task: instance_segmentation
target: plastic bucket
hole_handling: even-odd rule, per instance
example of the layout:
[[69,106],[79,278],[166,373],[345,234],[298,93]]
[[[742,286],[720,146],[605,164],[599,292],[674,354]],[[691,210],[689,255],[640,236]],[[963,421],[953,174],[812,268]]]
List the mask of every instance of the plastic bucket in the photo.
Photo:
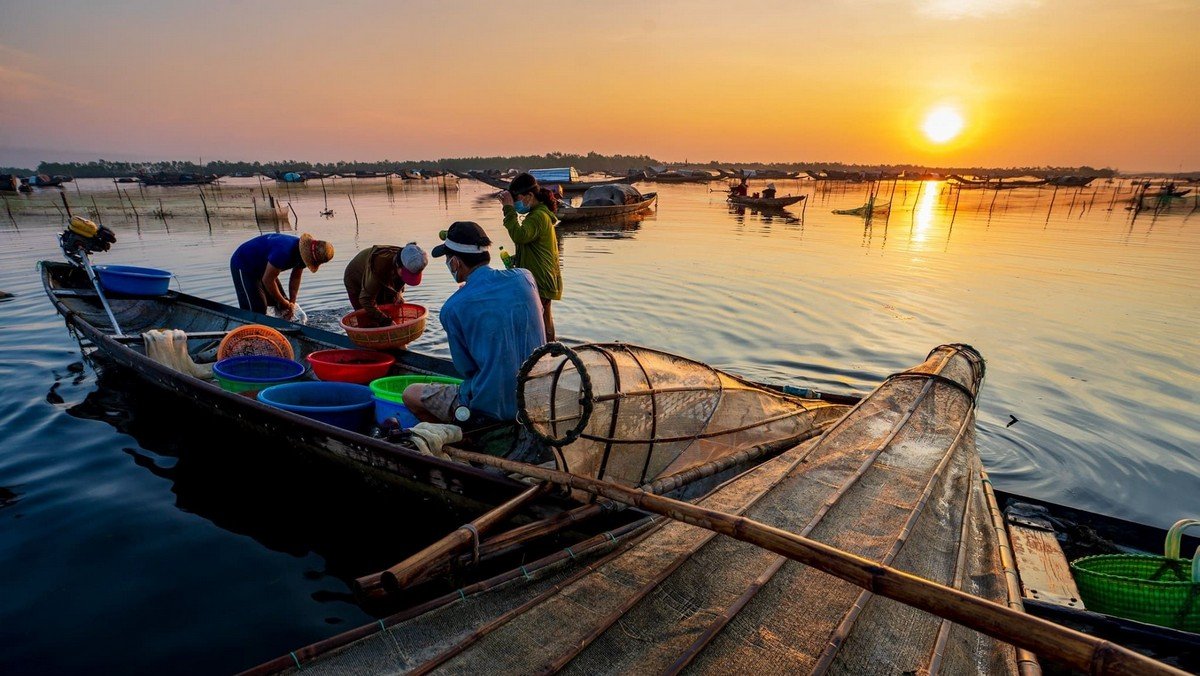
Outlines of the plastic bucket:
[[312,367],[314,375],[323,381],[344,382],[367,384],[386,375],[396,359],[390,355],[372,350],[338,349],[316,351],[308,355],[306,359]]
[[374,402],[369,388],[363,385],[348,383],[310,381],[283,384],[266,388],[259,392],[257,398],[263,403],[341,428],[361,432],[368,426]]
[[375,420],[378,425],[383,426],[385,421],[390,418],[395,418],[400,424],[401,429],[409,429],[420,422],[404,404],[372,396],[375,406]]
[[160,296],[167,293],[171,276],[169,271],[151,268],[119,265],[103,265],[94,267],[104,290],[113,293],[140,296]]
[[220,386],[226,391],[253,396],[262,388],[289,382],[303,376],[306,369],[304,365],[293,360],[270,356],[249,355],[226,358],[219,361],[213,366],[213,373]]
[[440,376],[407,375],[405,376],[394,376],[377,379],[370,383],[370,388],[373,394],[380,399],[398,403],[402,403],[402,394],[409,385],[416,384],[438,383],[443,384],[462,384],[462,379]]

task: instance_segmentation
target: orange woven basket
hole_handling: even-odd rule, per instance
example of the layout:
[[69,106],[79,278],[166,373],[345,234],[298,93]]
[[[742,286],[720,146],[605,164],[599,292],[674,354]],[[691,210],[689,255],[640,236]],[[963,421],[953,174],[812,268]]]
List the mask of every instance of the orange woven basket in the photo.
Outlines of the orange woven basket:
[[275,329],[264,325],[252,324],[239,327],[228,332],[218,347],[218,360],[230,357],[254,355],[259,356],[275,356],[287,359],[294,359],[294,349],[285,336]]
[[419,305],[406,303],[378,305],[378,309],[388,315],[396,324],[374,328],[359,328],[358,323],[360,318],[366,315],[366,310],[354,311],[342,318],[340,324],[352,341],[360,347],[372,349],[401,349],[422,335],[426,326],[427,312],[426,308]]

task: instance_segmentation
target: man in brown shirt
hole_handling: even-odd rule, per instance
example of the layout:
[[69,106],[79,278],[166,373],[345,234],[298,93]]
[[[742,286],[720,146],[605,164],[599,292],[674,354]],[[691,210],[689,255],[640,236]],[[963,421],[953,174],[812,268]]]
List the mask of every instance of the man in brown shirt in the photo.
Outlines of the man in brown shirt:
[[405,285],[420,285],[422,273],[428,262],[428,256],[414,241],[402,247],[383,245],[372,246],[357,253],[347,266],[344,275],[344,282],[352,307],[356,310],[367,309],[367,316],[359,326],[388,326],[394,321],[386,314],[378,309],[379,305],[403,302],[402,294]]

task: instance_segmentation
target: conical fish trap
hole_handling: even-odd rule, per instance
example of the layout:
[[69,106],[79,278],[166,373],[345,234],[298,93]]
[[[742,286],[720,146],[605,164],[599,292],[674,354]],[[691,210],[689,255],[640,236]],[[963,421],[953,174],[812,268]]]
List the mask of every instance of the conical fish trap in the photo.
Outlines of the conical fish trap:
[[845,406],[795,397],[751,383],[699,362],[652,349],[624,344],[591,344],[569,348],[553,342],[534,352],[521,368],[518,385],[519,419],[531,432],[552,446],[560,469],[578,475],[606,480],[629,486],[641,486],[715,463],[729,466],[760,454],[780,451],[813,436],[847,410]]

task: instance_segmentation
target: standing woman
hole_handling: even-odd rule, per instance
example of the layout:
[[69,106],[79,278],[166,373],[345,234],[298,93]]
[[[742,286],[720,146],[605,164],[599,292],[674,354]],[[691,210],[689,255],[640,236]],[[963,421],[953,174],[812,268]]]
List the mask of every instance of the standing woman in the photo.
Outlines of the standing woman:
[[536,179],[528,173],[522,173],[512,180],[508,189],[497,195],[502,204],[503,223],[517,249],[513,258],[515,267],[529,270],[535,281],[541,302],[547,342],[555,340],[555,331],[550,303],[561,299],[563,286],[556,232],[558,199],[555,193],[540,187]]
[[[265,234],[251,239],[240,245],[231,258],[230,267],[239,307],[265,315],[268,306],[276,308],[282,318],[290,320],[294,313],[303,271],[316,272],[319,266],[333,258],[335,249],[330,243],[312,238],[308,233],[299,237],[283,234]],[[290,270],[288,289],[286,296],[278,276],[285,270]]]

